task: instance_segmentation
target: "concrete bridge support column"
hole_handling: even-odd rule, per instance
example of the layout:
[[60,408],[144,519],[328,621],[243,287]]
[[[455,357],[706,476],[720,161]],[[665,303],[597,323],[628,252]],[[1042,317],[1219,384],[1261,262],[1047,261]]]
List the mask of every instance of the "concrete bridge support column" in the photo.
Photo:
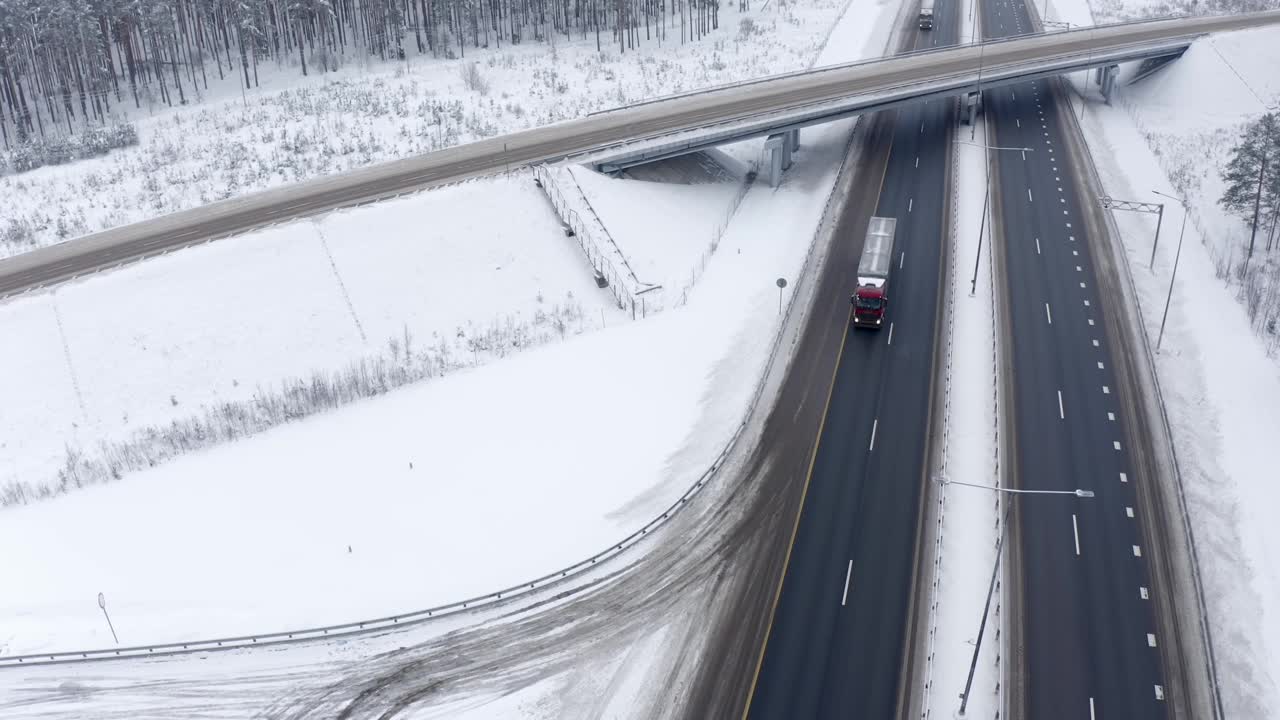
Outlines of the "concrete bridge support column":
[[770,186],[777,187],[781,180],[782,173],[789,164],[789,153],[786,153],[788,162],[784,165],[784,151],[788,149],[787,139],[782,134],[776,134],[768,137],[765,144],[765,151],[767,159],[768,177]]
[[792,155],[800,149],[800,128],[787,131],[787,137],[789,145],[789,151]]
[[1101,91],[1105,101],[1109,105],[1118,75],[1118,65],[1111,65],[1100,69],[1100,76]]
[[965,123],[971,126],[975,124],[977,115],[981,104],[981,92],[975,91],[967,94],[964,100]]

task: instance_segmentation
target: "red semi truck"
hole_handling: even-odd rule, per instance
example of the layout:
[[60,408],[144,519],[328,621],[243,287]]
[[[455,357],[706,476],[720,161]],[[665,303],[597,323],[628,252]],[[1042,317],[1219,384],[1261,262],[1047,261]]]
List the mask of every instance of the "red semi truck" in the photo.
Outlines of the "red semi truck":
[[896,218],[871,217],[869,224],[857,273],[857,288],[851,298],[854,326],[877,328],[882,326],[888,302],[888,292],[896,228]]

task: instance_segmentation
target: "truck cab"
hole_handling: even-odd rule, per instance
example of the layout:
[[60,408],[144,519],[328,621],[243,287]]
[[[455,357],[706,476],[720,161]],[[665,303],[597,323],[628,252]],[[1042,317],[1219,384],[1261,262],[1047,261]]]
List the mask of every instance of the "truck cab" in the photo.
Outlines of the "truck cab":
[[859,285],[853,296],[854,314],[854,324],[863,327],[879,327],[882,323],[886,312],[888,299],[884,292],[883,285]]
[[920,10],[918,17],[918,24],[920,29],[925,30],[930,30],[933,28],[934,10],[934,4],[933,0],[921,0]]

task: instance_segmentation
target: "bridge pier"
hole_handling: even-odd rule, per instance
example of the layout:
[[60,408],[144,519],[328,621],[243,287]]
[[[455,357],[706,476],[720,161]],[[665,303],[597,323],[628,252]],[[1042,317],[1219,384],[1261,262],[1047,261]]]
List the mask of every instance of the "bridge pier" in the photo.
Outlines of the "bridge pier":
[[964,122],[971,126],[975,124],[977,115],[979,111],[981,103],[981,91],[968,92],[964,99],[964,107],[965,109]]
[[788,147],[788,142],[784,135],[776,134],[768,137],[765,143],[765,151],[767,159],[769,186],[776,187],[780,182],[782,173],[784,169],[784,152]]
[[780,183],[782,173],[793,165],[795,152],[799,150],[799,129],[793,129],[780,133],[776,133],[768,137],[765,143],[765,150],[767,159],[769,183],[774,188]]
[[1110,65],[1098,70],[1100,87],[1105,102],[1110,106],[1111,97],[1118,75],[1118,65]]

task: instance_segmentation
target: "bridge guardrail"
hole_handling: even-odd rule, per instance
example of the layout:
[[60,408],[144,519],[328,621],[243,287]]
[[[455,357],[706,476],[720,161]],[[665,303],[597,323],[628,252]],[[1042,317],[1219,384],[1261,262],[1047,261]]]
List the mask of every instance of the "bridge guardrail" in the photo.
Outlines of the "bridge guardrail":
[[[680,132],[659,131],[559,157],[555,161],[598,162],[614,153],[639,144],[678,137]],[[692,132],[705,133],[711,130],[762,119],[785,112],[795,114],[840,101],[844,95],[815,100],[783,110],[771,109],[747,114],[720,122],[705,125]],[[1032,64],[1040,64],[1048,60],[1063,61],[1083,57],[1098,57],[1092,50],[1073,50],[1030,60],[1015,60],[985,66],[982,71],[984,78],[999,79],[998,75]],[[914,81],[877,89],[877,95],[891,94],[911,88],[954,81],[973,75],[974,70],[965,70],[935,76],[925,81]],[[1184,36],[1154,40],[1139,40],[1116,45],[1108,51],[1115,52],[1172,43],[1204,34],[1199,31],[1190,31]],[[882,59],[820,69],[813,72],[832,71],[883,60]],[[988,45],[1026,40],[1026,36],[987,42]],[[955,47],[921,51],[931,53],[954,51]],[[1088,33],[1088,29],[1066,31],[1076,33]],[[747,82],[766,82],[774,78],[767,78]],[[1128,24],[1136,24],[1155,21],[1136,21]],[[1116,27],[1120,24],[1101,27]]]
[[[877,57],[852,62],[823,66],[811,66],[807,69],[731,82],[700,90],[693,90],[654,97],[625,105],[591,112],[586,117],[602,115],[626,109],[700,95],[715,91],[735,89],[776,80],[845,70],[882,61],[887,57]],[[982,45],[992,46],[1017,41],[1026,41],[1027,35],[991,39],[981,42],[970,42],[895,53],[892,59],[911,58],[952,51],[957,49]],[[1166,15],[1094,26],[1069,28],[1059,32],[1086,34],[1094,30],[1117,27],[1122,27],[1198,17],[1191,15]]]

